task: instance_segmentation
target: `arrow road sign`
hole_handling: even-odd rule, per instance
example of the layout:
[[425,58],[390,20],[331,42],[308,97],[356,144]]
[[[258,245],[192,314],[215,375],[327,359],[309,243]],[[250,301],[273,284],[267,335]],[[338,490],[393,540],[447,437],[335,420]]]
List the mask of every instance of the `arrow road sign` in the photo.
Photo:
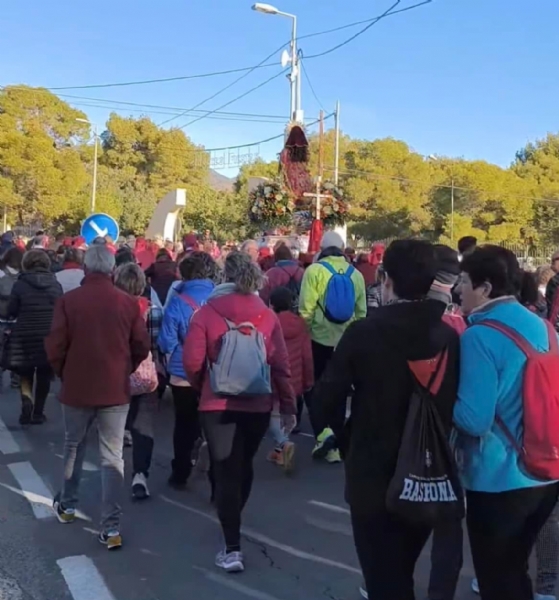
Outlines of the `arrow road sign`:
[[110,216],[104,213],[99,213],[88,216],[83,223],[81,229],[81,234],[88,245],[92,243],[95,238],[100,237],[104,237],[108,235],[116,242],[119,236],[119,227],[117,221]]

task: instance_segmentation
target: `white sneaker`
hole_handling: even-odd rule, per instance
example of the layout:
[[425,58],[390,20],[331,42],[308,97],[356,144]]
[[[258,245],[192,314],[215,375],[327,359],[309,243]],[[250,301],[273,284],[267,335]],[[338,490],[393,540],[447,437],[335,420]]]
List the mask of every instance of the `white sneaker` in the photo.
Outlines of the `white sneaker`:
[[135,499],[139,500],[143,500],[148,499],[150,495],[145,475],[142,473],[137,473],[134,477],[132,483],[132,494]]
[[359,588],[359,592],[362,598],[366,599],[364,600],[369,600],[368,594],[365,583],[363,583]]
[[242,552],[233,552],[227,553],[226,550],[221,550],[217,555],[215,561],[216,566],[223,569],[229,573],[244,572],[244,558]]
[[473,578],[471,584],[471,589],[474,593],[479,595],[480,593],[479,585],[478,582],[477,578]]

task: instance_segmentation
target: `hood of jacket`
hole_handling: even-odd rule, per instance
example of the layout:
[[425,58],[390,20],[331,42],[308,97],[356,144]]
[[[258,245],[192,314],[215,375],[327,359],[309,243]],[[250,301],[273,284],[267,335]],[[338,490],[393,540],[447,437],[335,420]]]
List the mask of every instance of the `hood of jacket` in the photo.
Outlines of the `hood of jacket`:
[[37,270],[32,272],[24,272],[19,275],[19,280],[34,288],[44,290],[51,288],[51,287],[59,285],[55,275],[48,270]]
[[198,296],[211,294],[212,290],[214,290],[215,286],[214,282],[208,279],[194,279],[180,282],[173,288],[175,293],[179,295],[184,294],[193,296],[194,301]]
[[304,330],[306,330],[306,326],[303,320],[297,315],[289,311],[284,311],[276,314],[277,316],[282,328],[284,339],[289,340],[299,338]]
[[221,284],[214,289],[214,291],[208,299],[207,304],[213,308],[216,314],[237,324],[246,321],[251,322],[265,312],[269,310],[259,296],[254,294],[241,294],[234,291],[219,295],[215,295],[219,288],[228,284]]

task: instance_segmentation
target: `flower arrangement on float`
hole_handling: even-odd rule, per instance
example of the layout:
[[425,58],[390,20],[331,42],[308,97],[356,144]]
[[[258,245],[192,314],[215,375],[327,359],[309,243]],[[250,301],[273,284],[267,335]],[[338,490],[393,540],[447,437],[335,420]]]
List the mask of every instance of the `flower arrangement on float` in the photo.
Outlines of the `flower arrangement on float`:
[[[347,221],[347,215],[349,211],[349,204],[342,189],[330,182],[324,182],[320,187],[321,200],[320,201],[320,218],[326,226],[331,227],[341,225]],[[317,219],[317,211],[316,200],[313,199],[308,210],[309,220]]]
[[249,193],[249,217],[252,222],[256,223],[268,228],[287,227],[291,226],[295,209],[295,202],[292,195],[286,187],[277,181],[271,181],[265,183],[259,184],[254,190]]

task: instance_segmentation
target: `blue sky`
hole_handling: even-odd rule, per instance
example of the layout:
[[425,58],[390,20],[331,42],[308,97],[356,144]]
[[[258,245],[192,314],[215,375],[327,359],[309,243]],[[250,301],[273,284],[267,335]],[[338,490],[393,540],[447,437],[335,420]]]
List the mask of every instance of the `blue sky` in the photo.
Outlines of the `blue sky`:
[[[389,136],[404,140],[420,153],[479,158],[507,166],[520,146],[559,128],[557,105],[559,82],[557,74],[559,3],[555,0],[434,0],[430,5],[383,20],[352,43],[326,57],[307,61],[306,68],[319,98],[327,110],[333,109],[338,98],[342,106],[342,131],[363,140]],[[0,84],[22,83],[55,87],[178,76],[254,65],[290,37],[290,21],[250,11],[251,0],[136,0],[132,2],[112,0],[78,3],[70,0],[22,1],[5,3],[0,20]],[[239,75],[133,87],[74,90],[59,93],[167,106],[192,107]],[[279,9],[298,14],[300,35],[327,29],[380,14],[394,2],[373,0],[276,0]],[[237,122],[203,119],[186,130],[194,142],[216,147],[248,143],[281,133],[282,124]],[[285,115],[290,111],[288,82],[281,77],[224,110]],[[214,109],[274,74],[277,68],[259,69],[230,90],[203,106]],[[347,38],[355,29],[301,41],[306,56],[324,50]],[[320,107],[303,79],[303,107],[308,118],[317,115]],[[80,106],[101,128],[110,111]],[[259,151],[264,158],[272,158],[279,149],[280,141],[260,146]],[[189,116],[173,121],[178,125],[189,121]],[[156,123],[169,117],[153,114]],[[402,0],[402,7],[418,0]]]

